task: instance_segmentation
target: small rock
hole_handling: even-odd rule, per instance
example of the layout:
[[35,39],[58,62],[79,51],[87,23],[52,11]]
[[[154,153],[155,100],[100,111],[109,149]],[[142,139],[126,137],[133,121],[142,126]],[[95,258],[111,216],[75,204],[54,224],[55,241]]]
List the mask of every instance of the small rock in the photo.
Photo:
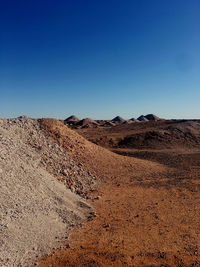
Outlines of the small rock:
[[103,224],[102,227],[105,228],[109,228],[111,226],[108,224]]
[[68,175],[68,172],[65,168],[62,172],[63,175],[66,176]]

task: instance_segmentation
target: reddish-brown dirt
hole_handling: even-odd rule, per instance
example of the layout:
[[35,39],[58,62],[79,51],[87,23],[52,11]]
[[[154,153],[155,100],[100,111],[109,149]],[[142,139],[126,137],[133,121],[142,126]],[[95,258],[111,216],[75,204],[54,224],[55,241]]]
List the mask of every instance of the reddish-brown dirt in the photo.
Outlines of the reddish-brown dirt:
[[108,127],[104,127],[85,129],[76,129],[77,132],[89,140],[96,144],[109,148],[118,148],[151,149],[168,149],[180,147],[188,148],[196,148],[200,149],[200,124],[198,121],[172,120],[167,121],[163,120],[161,121],[153,121],[137,123],[125,124],[127,125],[122,124],[114,126]]
[[[118,155],[91,143],[76,134],[61,123],[53,120],[42,120],[41,126],[45,133],[55,139],[77,162],[81,162],[89,171],[96,174],[100,183],[98,189],[90,193],[90,201],[96,211],[97,216],[72,230],[68,243],[63,244],[63,249],[52,252],[49,256],[45,257],[38,262],[38,266],[110,266],[200,266],[200,248],[200,198],[199,194],[200,184],[200,160],[198,156],[194,156],[195,160],[191,160],[193,153],[188,157],[182,156],[182,164],[171,165],[170,157],[168,153],[165,162],[168,167],[155,162]],[[69,139],[74,141],[74,147],[68,147]],[[181,167],[183,163],[186,168]]]

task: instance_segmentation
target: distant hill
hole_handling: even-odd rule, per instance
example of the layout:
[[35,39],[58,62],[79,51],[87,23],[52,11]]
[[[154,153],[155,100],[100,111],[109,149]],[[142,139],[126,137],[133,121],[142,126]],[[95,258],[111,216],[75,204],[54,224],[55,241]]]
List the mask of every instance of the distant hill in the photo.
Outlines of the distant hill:
[[89,128],[96,127],[110,127],[120,125],[125,125],[134,123],[138,123],[151,121],[155,121],[164,120],[162,119],[161,119],[157,116],[153,114],[148,114],[146,115],[142,115],[137,118],[125,119],[120,116],[117,116],[115,117],[111,120],[94,120],[90,118],[85,118],[81,120],[77,117],[74,115],[72,115],[64,120],[64,124],[75,127],[76,128]]
[[116,117],[112,119],[112,122],[122,123],[126,121],[126,120],[119,116],[116,116]]
[[76,123],[77,126],[87,127],[96,126],[99,124],[94,120],[90,118],[86,118],[84,119],[83,119]]
[[74,124],[80,121],[80,119],[74,115],[71,115],[71,116],[65,119],[64,122],[66,124]]
[[[188,121],[182,122],[171,122],[171,124],[161,124],[157,126],[151,127],[146,126],[145,131],[141,131],[135,132],[131,134],[127,132],[128,134],[123,138],[119,141],[118,146],[120,147],[133,148],[150,148],[154,149],[182,147],[188,147],[192,148],[197,147],[199,148],[200,142],[200,124],[197,122]],[[163,123],[161,121],[156,123]]]
[[145,117],[146,119],[151,121],[155,121],[162,120],[160,118],[153,114],[147,114]]
[[143,115],[142,115],[136,119],[139,121],[142,122],[150,121]]
[[130,121],[135,122],[139,122],[139,120],[134,118],[131,118]]
[[114,123],[110,121],[104,121],[103,127],[104,126],[114,126]]

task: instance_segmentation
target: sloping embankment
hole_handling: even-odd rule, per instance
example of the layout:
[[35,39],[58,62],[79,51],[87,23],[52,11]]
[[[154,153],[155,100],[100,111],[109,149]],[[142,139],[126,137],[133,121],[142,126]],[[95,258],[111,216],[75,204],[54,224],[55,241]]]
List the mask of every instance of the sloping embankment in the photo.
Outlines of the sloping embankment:
[[0,232],[0,266],[29,266],[35,261],[37,257],[47,254],[54,248],[60,247],[67,238],[71,227],[85,219],[91,209],[84,199],[73,192],[76,192],[85,198],[87,194],[94,186],[96,177],[85,171],[82,166],[73,161],[58,145],[53,139],[45,137],[41,129],[38,121],[26,117],[17,119],[1,120],[0,125]]

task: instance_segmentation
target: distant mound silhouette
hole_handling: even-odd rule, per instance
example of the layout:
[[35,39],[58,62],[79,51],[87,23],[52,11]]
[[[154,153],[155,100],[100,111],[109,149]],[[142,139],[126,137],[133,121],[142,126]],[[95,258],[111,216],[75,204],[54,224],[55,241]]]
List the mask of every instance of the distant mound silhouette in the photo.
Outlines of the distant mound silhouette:
[[74,124],[80,121],[80,119],[74,115],[71,115],[71,116],[65,119],[64,122],[66,124],[70,124],[70,123]]
[[126,121],[126,120],[119,116],[116,116],[116,117],[112,119],[112,122],[122,123]]
[[133,121],[129,120],[125,120],[122,124],[124,125],[133,123]]
[[105,121],[103,125],[104,126],[114,126],[114,123],[110,121]]
[[130,121],[135,122],[139,122],[139,120],[134,118],[131,118]]
[[149,121],[144,115],[142,115],[136,119],[142,122]]
[[77,126],[88,127],[93,126],[97,126],[98,124],[96,121],[90,118],[86,118],[84,119],[83,119],[77,122],[76,124]]
[[148,114],[146,115],[142,115],[137,118],[137,119],[133,117],[133,118],[127,120],[119,116],[114,117],[112,120],[94,120],[90,118],[85,118],[81,120],[77,117],[74,115],[72,115],[64,120],[64,124],[71,125],[77,127],[83,128],[102,127],[106,126],[109,127],[115,126],[120,124],[122,125],[126,125],[131,124],[137,122],[159,121],[162,120],[162,119],[153,114]]
[[162,120],[160,118],[153,114],[148,114],[144,117],[147,119],[151,121],[155,121]]

